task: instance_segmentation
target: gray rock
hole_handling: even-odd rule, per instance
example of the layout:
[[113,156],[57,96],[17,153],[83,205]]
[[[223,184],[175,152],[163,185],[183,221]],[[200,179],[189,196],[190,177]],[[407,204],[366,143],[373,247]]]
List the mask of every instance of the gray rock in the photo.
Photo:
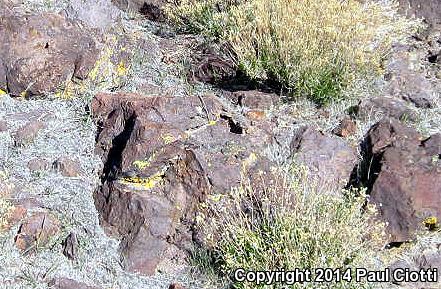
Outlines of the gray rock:
[[68,17],[74,20],[80,20],[84,23],[90,27],[104,30],[113,26],[121,17],[121,13],[119,9],[109,0],[71,0],[69,6],[67,10]]

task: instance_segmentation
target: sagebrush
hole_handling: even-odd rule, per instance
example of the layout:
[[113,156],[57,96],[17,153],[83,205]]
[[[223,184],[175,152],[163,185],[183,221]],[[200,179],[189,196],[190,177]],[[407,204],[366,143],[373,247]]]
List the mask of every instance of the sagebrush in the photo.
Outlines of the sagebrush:
[[[221,272],[221,276],[228,278],[235,269],[240,268],[256,271],[268,271],[287,270],[297,268],[305,269],[326,268],[354,268],[358,266],[369,267],[376,251],[384,240],[384,226],[380,223],[371,221],[376,211],[373,207],[365,207],[365,194],[361,191],[346,191],[329,194],[319,187],[306,169],[300,166],[295,166],[288,171],[276,171],[276,179],[271,185],[262,183],[256,187],[245,182],[241,187],[234,190],[227,196],[213,196],[207,204],[205,212],[199,219],[205,238],[204,243],[213,259],[208,263],[206,259],[198,261],[210,272]],[[251,283],[239,283],[229,279],[234,288],[317,288],[321,286],[328,288],[331,284],[320,285],[316,283],[304,284],[296,284],[285,287],[281,283],[273,286],[258,285]],[[332,288],[371,288],[369,283],[361,283],[343,282],[332,284]]]

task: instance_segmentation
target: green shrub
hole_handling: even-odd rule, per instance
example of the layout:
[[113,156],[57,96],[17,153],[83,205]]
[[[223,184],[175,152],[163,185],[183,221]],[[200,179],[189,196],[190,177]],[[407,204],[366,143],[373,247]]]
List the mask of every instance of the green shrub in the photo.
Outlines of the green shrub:
[[183,0],[180,5],[168,7],[168,13],[174,22],[192,32],[198,32],[230,43],[237,56],[237,66],[253,79],[274,81],[290,91],[293,96],[308,96],[321,105],[342,97],[342,91],[354,83],[357,78],[380,74],[382,70],[382,63],[391,47],[391,42],[402,38],[414,31],[415,23],[397,15],[395,2],[389,1],[378,1],[336,0],[250,0],[246,1],[218,0],[201,1],[195,0]]
[[[235,269],[276,271],[281,269],[290,270],[297,268],[303,269],[364,267],[368,266],[376,247],[382,239],[383,227],[369,221],[375,210],[364,210],[365,198],[362,192],[346,191],[344,196],[325,193],[315,185],[315,183],[304,168],[296,168],[282,174],[268,189],[262,191],[246,185],[232,191],[229,196],[217,196],[211,197],[204,215],[199,220],[205,236],[204,241],[214,258],[209,271],[220,271],[223,276],[229,276]],[[240,283],[230,280],[234,288],[282,288],[283,283],[272,287],[250,283]],[[351,282],[334,283],[331,288],[368,288],[369,284]],[[295,284],[285,288],[318,288],[323,286],[314,282],[307,284]],[[204,264],[206,272],[208,266],[206,260],[201,260],[199,264]],[[329,284],[324,284],[325,288],[329,288]]]

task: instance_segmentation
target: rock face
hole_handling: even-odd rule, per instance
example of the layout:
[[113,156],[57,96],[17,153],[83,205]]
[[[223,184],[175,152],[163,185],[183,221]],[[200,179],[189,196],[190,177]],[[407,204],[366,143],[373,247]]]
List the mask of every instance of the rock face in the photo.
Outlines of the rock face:
[[148,275],[153,274],[162,261],[167,257],[163,254],[171,248],[177,248],[184,251],[189,249],[196,233],[194,229],[196,210],[209,192],[223,193],[240,184],[241,178],[245,164],[252,170],[258,162],[253,161],[259,157],[252,152],[267,141],[259,130],[248,134],[245,128],[239,133],[236,126],[240,126],[240,121],[234,116],[226,113],[222,104],[215,96],[193,97],[156,97],[131,94],[99,94],[92,103],[92,111],[101,129],[97,137],[96,152],[103,157],[104,165],[102,178],[103,184],[95,195],[95,202],[103,223],[112,233],[123,237],[120,244],[125,266],[128,270]]
[[384,119],[371,128],[367,135],[362,148],[364,156],[365,165],[361,179],[364,184],[370,189],[370,201],[377,205],[383,218],[388,224],[387,229],[390,236],[390,242],[402,242],[412,239],[415,231],[420,228],[424,227],[424,219],[431,217],[441,218],[441,173],[440,148],[441,144],[439,134],[423,141],[421,135],[414,130],[405,126],[395,119]]
[[291,143],[291,150],[296,160],[308,167],[313,177],[318,181],[318,185],[332,190],[343,187],[348,183],[353,169],[357,161],[357,156],[354,150],[346,144],[344,140],[324,135],[324,134],[309,127],[302,127],[294,137]]
[[0,18],[0,88],[7,91],[13,95],[29,96],[46,94],[54,91],[67,80],[73,77],[84,79],[94,64],[98,54],[94,40],[90,37],[91,33],[84,27],[80,28],[76,23],[56,14],[46,13],[37,15],[5,15]]

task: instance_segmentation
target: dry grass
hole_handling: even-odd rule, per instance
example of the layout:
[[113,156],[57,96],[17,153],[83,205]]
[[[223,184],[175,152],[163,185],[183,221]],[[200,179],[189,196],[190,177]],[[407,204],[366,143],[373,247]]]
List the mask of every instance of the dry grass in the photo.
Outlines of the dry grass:
[[[287,172],[279,172],[275,175],[280,175],[273,184],[266,186],[267,190],[262,191],[245,183],[239,188],[232,191],[230,195],[212,197],[208,203],[206,214],[199,218],[200,223],[205,230],[205,242],[213,259],[211,263],[205,259],[198,261],[210,272],[221,271],[224,278],[237,268],[248,270],[275,270],[300,268],[304,269],[327,268],[369,267],[376,248],[382,242],[383,226],[369,221],[376,210],[370,206],[367,211],[363,209],[365,198],[363,192],[347,191],[342,195],[332,195],[324,193],[316,184],[305,168],[297,166]],[[370,284],[341,282],[332,284],[332,288],[369,288]],[[247,283],[239,283],[229,280],[237,288],[282,288],[283,283],[272,287]],[[295,284],[286,288],[319,288],[321,284],[311,283],[309,284]]]
[[168,12],[172,20],[191,31],[198,32],[229,42],[237,55],[237,65],[253,79],[274,81],[289,91],[294,96],[309,96],[318,103],[323,104],[342,97],[342,91],[349,86],[358,78],[381,74],[382,64],[390,49],[393,41],[403,39],[416,28],[415,23],[397,15],[395,2],[389,1],[365,1],[361,3],[355,0],[342,1],[338,0],[276,0],[272,1],[258,0],[243,1],[219,0],[204,1],[186,0],[177,7],[170,6]]

